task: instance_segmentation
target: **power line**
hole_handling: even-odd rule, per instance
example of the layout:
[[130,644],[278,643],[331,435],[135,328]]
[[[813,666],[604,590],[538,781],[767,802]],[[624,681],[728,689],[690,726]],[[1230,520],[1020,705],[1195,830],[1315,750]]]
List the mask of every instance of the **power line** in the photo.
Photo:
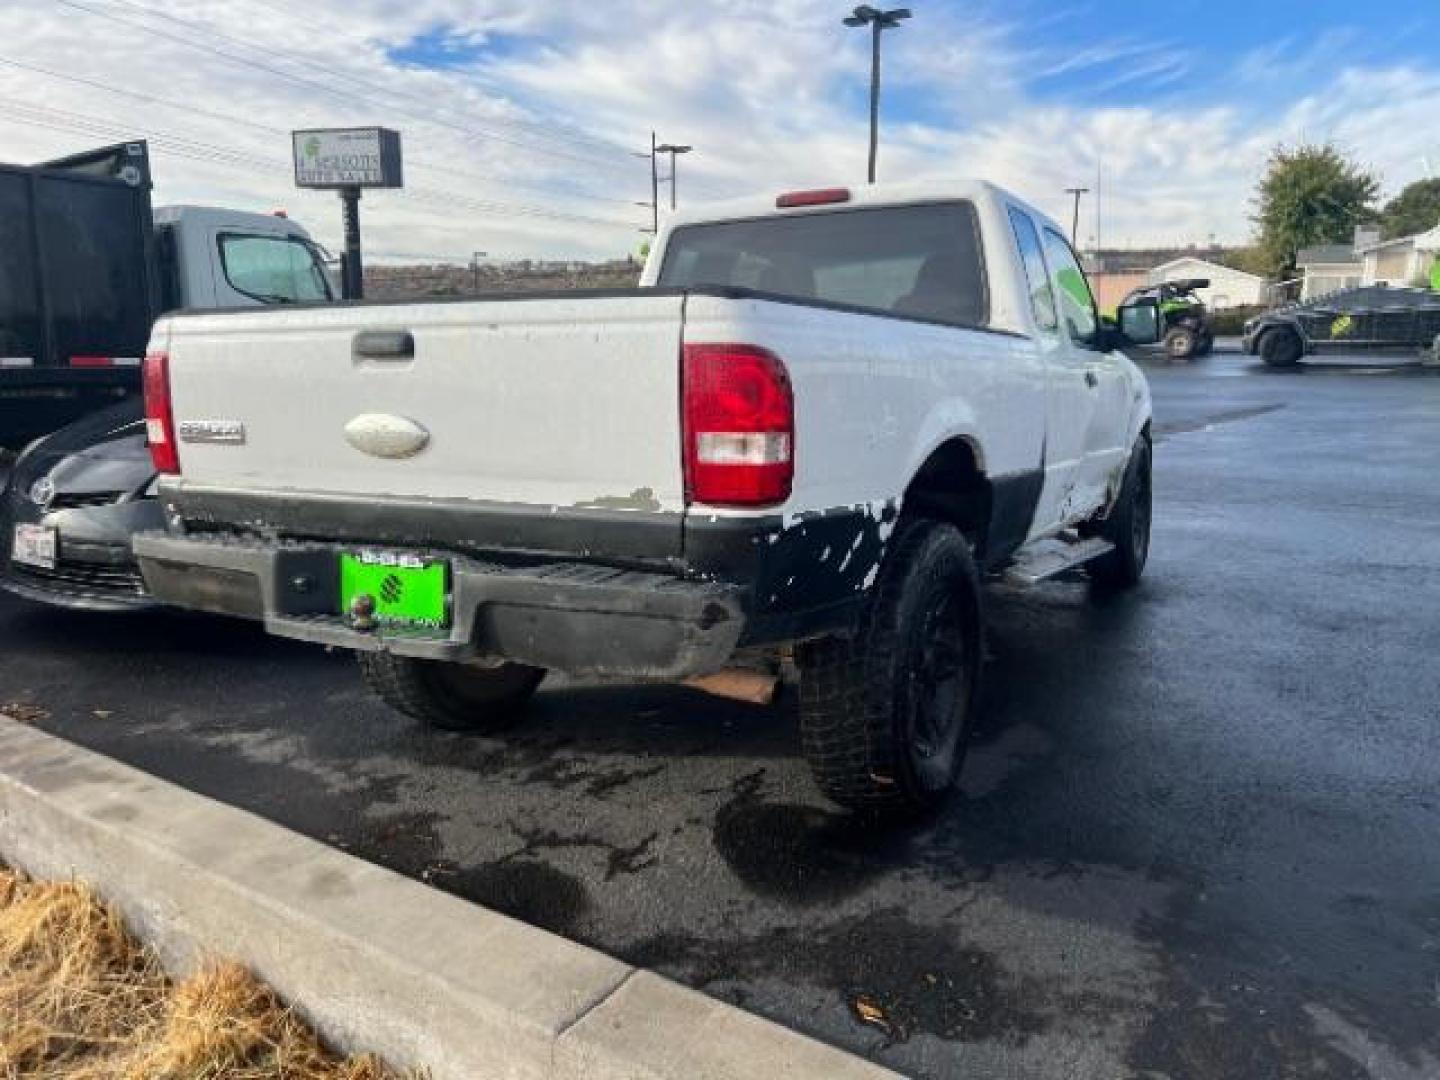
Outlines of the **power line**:
[[[627,155],[629,151],[615,142],[581,134],[571,130],[557,130],[552,126],[515,119],[506,119],[495,117],[489,121],[503,126],[527,129],[548,138],[555,138],[581,145],[593,146],[615,155]],[[432,109],[435,103],[430,99],[415,93],[384,86],[358,76],[332,68],[326,68],[342,78],[379,89],[383,92],[408,98]],[[292,24],[297,21],[293,12],[267,0],[248,0],[251,4],[266,8],[284,17]],[[313,20],[297,20],[324,33],[333,33],[333,26],[327,27]],[[459,110],[446,106],[447,111],[458,114]],[[256,51],[264,51],[258,46],[247,46]]]
[[[422,203],[467,209],[478,213],[512,217],[584,223],[629,230],[636,228],[633,222],[602,218],[524,205],[501,203],[477,199],[441,189],[420,188],[407,191],[407,197]],[[109,137],[115,137],[125,130],[114,121],[9,99],[0,99],[0,110],[16,122],[50,129]],[[162,132],[153,132],[146,137],[158,148],[187,159],[229,165],[247,165],[269,171],[288,170],[290,163],[284,160],[236,150]]]
[[[286,129],[233,114],[219,112],[79,76],[55,71],[0,55],[0,64],[57,79],[93,88],[106,93],[191,113],[222,122],[243,126],[289,139],[291,133]],[[631,201],[516,181],[508,178],[504,182],[509,186],[518,187],[554,195],[618,205],[629,206]],[[407,163],[407,167],[444,174],[467,180],[493,181],[494,177],[486,177],[459,169],[411,159]]]
[[[353,100],[357,95],[293,73],[268,63],[232,53],[203,42],[165,31],[161,29],[76,0],[55,0],[60,4],[226,60],[230,62],[259,70],[286,81],[333,96]],[[535,143],[525,142],[486,130],[480,125],[461,125],[446,121],[430,114],[389,106],[402,114],[424,123],[447,128],[474,137],[486,138],[532,152],[584,163],[593,167],[598,164],[616,168],[622,167],[618,162],[602,162],[593,156],[587,157]],[[209,36],[224,39],[252,51],[255,47],[223,34],[168,14],[154,11],[126,0],[112,0],[135,10],[199,30]],[[308,66],[329,70],[306,59],[300,58]],[[285,50],[268,49],[272,54],[285,55]]]

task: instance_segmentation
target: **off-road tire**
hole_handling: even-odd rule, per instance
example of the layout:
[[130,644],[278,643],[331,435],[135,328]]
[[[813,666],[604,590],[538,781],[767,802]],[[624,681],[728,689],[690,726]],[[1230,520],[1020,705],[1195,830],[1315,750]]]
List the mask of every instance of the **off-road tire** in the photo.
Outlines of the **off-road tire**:
[[361,673],[367,687],[393,709],[433,727],[449,731],[491,733],[510,729],[521,719],[521,707],[531,697],[545,676],[545,670],[520,664],[505,664],[490,668],[369,652],[359,654]]
[[1173,362],[1187,362],[1196,355],[1199,347],[1199,336],[1193,328],[1185,326],[1177,326],[1169,330],[1165,335],[1162,343],[1167,358]]
[[1286,327],[1279,327],[1265,332],[1260,339],[1257,350],[1262,360],[1267,366],[1279,368],[1293,367],[1299,363],[1304,354],[1304,345],[1298,334],[1293,330]]
[[854,633],[805,644],[798,649],[801,745],[819,788],[833,801],[851,809],[909,815],[929,810],[944,802],[959,774],[977,707],[984,645],[979,577],[968,541],[953,525],[925,519],[908,519],[901,522]]
[[1109,516],[1094,532],[1114,545],[1111,551],[1087,564],[1087,571],[1094,584],[1102,589],[1115,590],[1131,588],[1139,583],[1148,560],[1153,509],[1153,466],[1151,442],[1143,435],[1135,443],[1118,499]]

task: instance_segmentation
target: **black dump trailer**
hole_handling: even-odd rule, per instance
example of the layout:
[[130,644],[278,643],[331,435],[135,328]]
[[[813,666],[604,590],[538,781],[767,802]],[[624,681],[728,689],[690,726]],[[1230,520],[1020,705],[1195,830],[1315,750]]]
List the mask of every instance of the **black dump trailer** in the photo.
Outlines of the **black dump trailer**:
[[139,364],[160,305],[161,286],[156,255],[148,151],[143,140],[121,144],[34,166],[0,165],[0,450],[17,451],[30,441],[100,407],[139,391]]

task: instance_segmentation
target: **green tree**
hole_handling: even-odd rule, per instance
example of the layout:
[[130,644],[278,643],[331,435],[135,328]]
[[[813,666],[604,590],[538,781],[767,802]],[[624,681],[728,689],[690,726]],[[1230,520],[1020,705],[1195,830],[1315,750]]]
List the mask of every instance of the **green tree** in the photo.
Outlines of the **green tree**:
[[1269,273],[1268,261],[1263,251],[1258,246],[1247,246],[1224,251],[1217,259],[1221,264],[1242,271],[1263,276]]
[[1379,187],[1377,178],[1329,144],[1290,146],[1279,145],[1272,153],[1255,199],[1256,209],[1253,217],[1258,229],[1257,245],[1263,254],[1266,272],[1279,279],[1293,276],[1297,250],[1311,245],[1349,243],[1356,225],[1374,221],[1376,214],[1374,206]]
[[1387,240],[1412,235],[1430,230],[1440,224],[1440,178],[1430,178],[1411,183],[1385,205],[1380,214],[1382,238]]

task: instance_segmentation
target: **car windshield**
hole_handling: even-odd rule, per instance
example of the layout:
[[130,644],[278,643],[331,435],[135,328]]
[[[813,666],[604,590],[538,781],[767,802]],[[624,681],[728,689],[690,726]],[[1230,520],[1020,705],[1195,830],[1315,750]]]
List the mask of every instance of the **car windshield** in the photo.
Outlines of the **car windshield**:
[[813,213],[679,227],[670,238],[657,284],[672,287],[714,286],[747,288],[773,294],[963,325],[982,325],[988,321],[988,301],[976,214],[972,203],[958,201],[939,204]]

